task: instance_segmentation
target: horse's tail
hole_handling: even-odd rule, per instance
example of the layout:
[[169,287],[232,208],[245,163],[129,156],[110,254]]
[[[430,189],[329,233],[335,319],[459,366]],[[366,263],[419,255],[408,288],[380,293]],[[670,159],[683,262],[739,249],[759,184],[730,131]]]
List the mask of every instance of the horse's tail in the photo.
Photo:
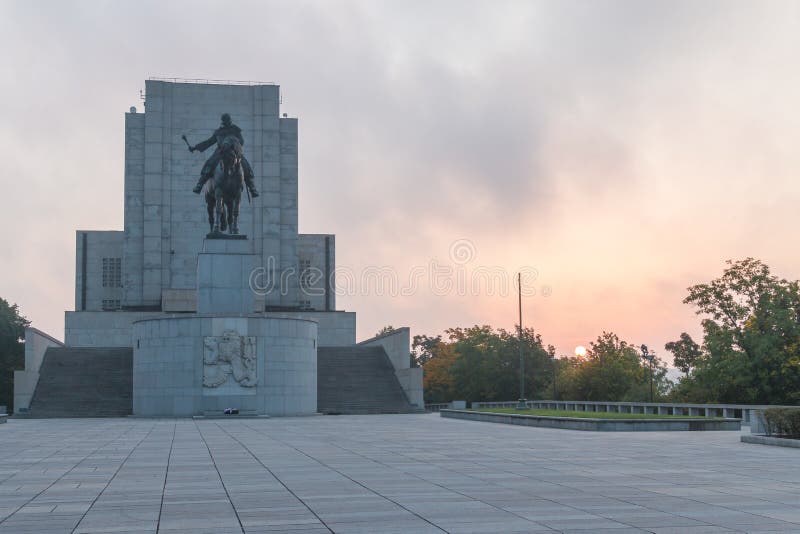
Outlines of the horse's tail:
[[209,194],[213,195],[214,193],[214,178],[213,176],[205,182],[201,190],[201,196],[205,196]]

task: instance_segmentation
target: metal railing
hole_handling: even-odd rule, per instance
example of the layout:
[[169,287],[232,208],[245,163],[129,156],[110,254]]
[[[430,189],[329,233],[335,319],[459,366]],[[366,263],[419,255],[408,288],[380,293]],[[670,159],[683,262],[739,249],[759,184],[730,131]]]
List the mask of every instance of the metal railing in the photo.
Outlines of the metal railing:
[[[736,418],[741,419],[743,425],[749,425],[756,412],[771,408],[797,408],[794,406],[724,404],[680,403],[619,402],[595,401],[527,400],[526,404],[530,409],[623,413],[667,415],[679,415]],[[470,406],[474,409],[487,408],[516,408],[519,401],[503,401],[501,402],[472,402]],[[452,403],[438,403],[436,404],[426,404],[426,411],[437,411],[444,409],[451,408]]]
[[277,84],[274,82],[248,81],[234,80],[200,79],[180,78],[158,77],[149,77],[148,80],[176,83],[208,84],[237,85],[253,86],[258,85],[275,85]]

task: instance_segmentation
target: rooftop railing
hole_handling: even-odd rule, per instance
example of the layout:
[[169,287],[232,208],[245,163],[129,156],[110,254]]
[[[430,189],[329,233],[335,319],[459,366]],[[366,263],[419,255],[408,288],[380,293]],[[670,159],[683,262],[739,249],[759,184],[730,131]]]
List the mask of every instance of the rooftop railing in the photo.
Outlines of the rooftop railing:
[[201,79],[179,78],[157,77],[149,77],[148,80],[176,83],[207,84],[234,85],[243,85],[247,86],[264,85],[276,85],[276,82],[249,81],[233,80]]

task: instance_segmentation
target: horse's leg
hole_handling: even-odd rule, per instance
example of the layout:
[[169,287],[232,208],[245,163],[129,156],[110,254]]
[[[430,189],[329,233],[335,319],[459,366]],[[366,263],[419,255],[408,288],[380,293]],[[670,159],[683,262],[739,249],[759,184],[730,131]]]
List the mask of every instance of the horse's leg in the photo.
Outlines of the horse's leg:
[[244,181],[243,167],[239,164],[236,169],[236,187],[235,187],[231,197],[231,205],[232,219],[236,234],[240,233],[239,232],[238,222],[241,197]]
[[230,232],[232,234],[236,234],[237,230],[235,225],[235,221],[233,217],[233,208],[230,197],[226,197],[225,201],[228,221]]
[[213,232],[220,232],[220,222],[222,218],[223,214],[222,203],[222,192],[220,188],[217,188],[215,192],[215,221],[214,228]]
[[241,193],[237,194],[232,200],[233,224],[236,230],[235,233],[238,234],[239,232],[238,222]]
[[209,232],[213,232],[214,220],[214,198],[208,192],[206,195],[207,212],[208,214],[208,220],[210,228]]

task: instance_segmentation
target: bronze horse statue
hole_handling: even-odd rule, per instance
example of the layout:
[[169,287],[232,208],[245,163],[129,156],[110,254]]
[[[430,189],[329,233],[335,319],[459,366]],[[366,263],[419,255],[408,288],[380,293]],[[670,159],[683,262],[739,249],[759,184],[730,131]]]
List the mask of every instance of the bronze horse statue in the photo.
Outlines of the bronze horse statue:
[[207,181],[204,187],[211,234],[218,234],[227,230],[231,234],[239,234],[238,221],[241,195],[244,184],[244,175],[241,163],[243,155],[242,145],[234,135],[225,136],[220,147],[221,158],[214,172],[212,179]]

